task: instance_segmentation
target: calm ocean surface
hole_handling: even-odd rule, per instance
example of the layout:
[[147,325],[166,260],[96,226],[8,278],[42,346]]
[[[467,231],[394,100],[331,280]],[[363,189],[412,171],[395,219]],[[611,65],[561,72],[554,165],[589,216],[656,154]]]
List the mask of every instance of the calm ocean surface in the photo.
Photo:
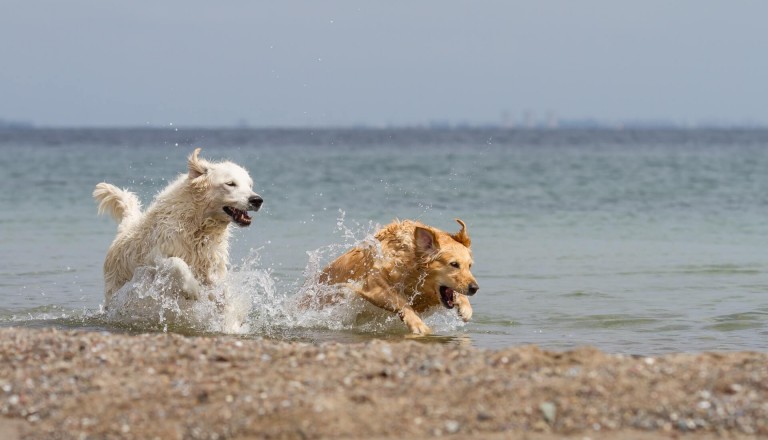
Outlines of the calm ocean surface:
[[98,217],[90,192],[102,180],[135,190],[145,204],[185,167],[186,156],[198,145],[204,158],[233,160],[248,169],[266,203],[250,228],[235,230],[232,246],[233,276],[253,302],[248,337],[318,341],[363,341],[373,338],[402,339],[406,329],[398,323],[385,322],[380,328],[341,323],[335,316],[309,320],[287,306],[307,274],[393,218],[414,218],[448,231],[457,231],[456,216],[467,222],[475,256],[474,272],[481,288],[471,300],[476,314],[466,326],[446,310],[427,320],[438,334],[423,340],[494,348],[533,343],[552,350],[587,344],[615,353],[651,354],[675,351],[732,350],[768,350],[768,131],[734,130],[549,131],[501,130],[195,130],[170,128],[149,130],[46,130],[0,131],[0,325],[128,331],[102,318],[102,261],[117,228],[109,217]]

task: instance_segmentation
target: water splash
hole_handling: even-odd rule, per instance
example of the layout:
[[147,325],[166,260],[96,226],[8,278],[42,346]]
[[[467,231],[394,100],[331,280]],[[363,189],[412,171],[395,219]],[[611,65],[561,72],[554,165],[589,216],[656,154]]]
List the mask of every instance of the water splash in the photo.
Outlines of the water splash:
[[[335,230],[341,235],[341,243],[335,243],[307,252],[307,262],[302,275],[303,281],[280,289],[270,270],[261,268],[258,250],[253,250],[242,266],[240,285],[252,294],[252,311],[248,323],[254,333],[271,337],[281,337],[299,330],[316,330],[349,331],[378,334],[407,333],[406,328],[396,315],[374,306],[354,293],[349,287],[325,285],[319,281],[324,266],[350,248],[356,246],[374,249],[376,255],[382,255],[381,244],[375,237],[375,233],[381,226],[372,222],[362,225],[355,222],[351,227],[345,219],[345,214],[341,209]],[[436,332],[451,332],[466,325],[454,312],[441,309],[425,317],[425,322]]]
[[[380,310],[343,288],[325,285],[319,281],[324,265],[352,246],[363,246],[380,245],[373,235],[378,226],[371,223],[365,226],[357,224],[353,227],[348,227],[344,220],[344,214],[341,210],[337,225],[337,231],[342,237],[342,243],[336,243],[306,252],[307,262],[301,279],[282,287],[272,276],[271,270],[262,268],[260,262],[259,250],[252,250],[242,265],[240,280],[243,289],[252,292],[252,311],[248,323],[253,333],[273,337],[281,337],[299,330],[330,330],[383,331],[400,321],[394,315]],[[326,298],[337,298],[333,303],[323,303]]]
[[116,326],[136,330],[172,331],[182,333],[248,333],[246,319],[250,305],[248,298],[242,295],[243,291],[232,286],[229,280],[203,289],[199,299],[191,300],[183,297],[175,290],[168,274],[148,267],[137,268],[131,281],[118,290],[105,304],[103,317],[106,322]]
[[[38,310],[18,316],[10,313],[2,320],[8,322],[45,322],[71,327],[89,327],[136,332],[153,331],[172,332],[191,335],[221,333],[282,339],[313,339],[320,334],[325,339],[348,339],[349,332],[364,337],[383,337],[407,334],[407,328],[396,315],[374,306],[345,287],[325,285],[319,281],[324,266],[353,246],[362,246],[375,250],[375,254],[381,255],[381,245],[374,235],[380,226],[372,222],[361,224],[346,220],[341,210],[336,227],[338,242],[306,252],[307,262],[300,279],[281,278],[262,263],[262,253],[270,250],[263,248],[251,249],[248,255],[231,268],[224,282],[204,289],[197,300],[187,300],[176,292],[169,275],[161,270],[145,267],[138,269],[131,281],[121,288],[99,310],[67,311],[56,309]],[[425,322],[436,333],[448,334],[465,325],[453,310],[439,309],[430,315],[422,316]]]

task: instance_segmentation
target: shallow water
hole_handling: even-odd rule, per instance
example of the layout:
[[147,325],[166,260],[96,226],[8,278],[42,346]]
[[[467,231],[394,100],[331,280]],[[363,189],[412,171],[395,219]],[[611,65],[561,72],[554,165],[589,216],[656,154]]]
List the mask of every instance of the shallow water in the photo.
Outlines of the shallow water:
[[0,132],[0,172],[4,182],[0,197],[0,325],[49,326],[117,331],[176,331],[189,334],[216,333],[216,328],[138,327],[111,320],[103,312],[101,264],[116,227],[111,219],[97,216],[90,192],[102,180],[137,191],[146,207],[154,194],[185,168],[185,157],[198,145],[207,159],[230,159],[248,168],[265,203],[250,228],[236,230],[232,246],[233,274],[228,284],[250,304],[245,336],[317,341],[363,341],[373,338],[401,340],[406,333],[400,321],[365,310],[365,303],[350,306],[365,311],[367,319],[358,319],[345,308],[320,313],[299,311],[293,302],[304,284],[325,263],[393,218],[415,218],[448,231],[456,231],[455,216],[467,222],[473,242],[475,274],[482,289],[471,299],[475,318],[465,325],[449,311],[440,311],[426,320],[438,334],[422,340],[496,348],[532,342],[555,350],[589,343],[609,352],[652,353],[675,351],[768,350],[768,131],[707,130],[651,131],[355,130],[168,130],[40,130]]

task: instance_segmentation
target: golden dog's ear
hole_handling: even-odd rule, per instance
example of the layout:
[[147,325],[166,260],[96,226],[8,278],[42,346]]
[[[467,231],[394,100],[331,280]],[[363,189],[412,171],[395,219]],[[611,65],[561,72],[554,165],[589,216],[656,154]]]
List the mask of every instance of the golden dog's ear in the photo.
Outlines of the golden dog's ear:
[[208,172],[208,163],[204,160],[198,157],[201,148],[196,148],[188,160],[189,179],[194,179]]
[[458,233],[449,235],[456,241],[462,244],[468,248],[471,246],[471,240],[467,232],[466,224],[460,219],[456,218],[455,220],[461,225],[461,229]]
[[417,253],[425,255],[429,255],[435,253],[438,249],[439,246],[435,234],[431,230],[416,226],[414,233],[415,245]]

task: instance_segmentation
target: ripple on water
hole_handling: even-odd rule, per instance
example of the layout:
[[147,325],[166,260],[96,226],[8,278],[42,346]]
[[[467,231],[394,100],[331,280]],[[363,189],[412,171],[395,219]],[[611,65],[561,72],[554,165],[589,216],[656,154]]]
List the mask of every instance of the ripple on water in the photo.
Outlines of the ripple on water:
[[659,323],[661,319],[648,317],[625,314],[595,314],[573,317],[569,319],[569,326],[573,328],[602,329],[625,328],[646,327],[652,324]]
[[738,313],[734,313],[716,316],[709,320],[713,323],[703,327],[707,329],[725,332],[742,330],[757,329],[765,327],[768,323],[768,311],[754,311]]
[[561,296],[567,298],[610,298],[614,296],[604,292],[596,291],[576,290],[574,291],[562,294]]

